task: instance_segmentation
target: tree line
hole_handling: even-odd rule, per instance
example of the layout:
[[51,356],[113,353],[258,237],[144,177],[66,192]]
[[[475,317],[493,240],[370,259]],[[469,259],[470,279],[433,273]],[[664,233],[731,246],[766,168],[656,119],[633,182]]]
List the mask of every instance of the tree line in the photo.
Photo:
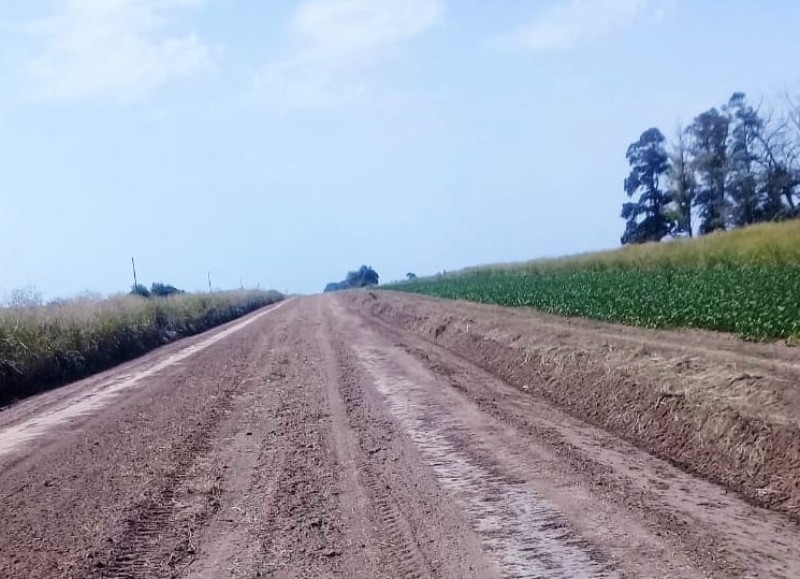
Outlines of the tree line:
[[375,286],[379,284],[379,275],[371,266],[362,265],[357,271],[349,271],[344,281],[338,282],[332,282],[326,285],[324,292],[327,293],[337,291],[367,287],[371,286]]
[[626,244],[659,241],[666,237],[689,237],[761,222],[782,220],[798,216],[800,203],[800,107],[787,96],[783,110],[764,113],[749,103],[744,93],[737,92],[722,106],[712,108],[698,115],[688,127],[680,128],[671,143],[658,128],[649,128],[628,148],[626,157],[632,170],[624,182],[624,189],[629,201],[623,203],[621,217],[627,222],[620,242]]

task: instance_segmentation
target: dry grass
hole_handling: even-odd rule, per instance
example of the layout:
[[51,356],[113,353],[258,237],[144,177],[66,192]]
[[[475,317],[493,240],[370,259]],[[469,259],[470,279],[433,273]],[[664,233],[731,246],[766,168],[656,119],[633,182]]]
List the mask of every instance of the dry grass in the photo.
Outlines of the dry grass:
[[250,291],[234,291],[209,294],[185,294],[164,298],[145,299],[137,296],[123,296],[100,300],[80,299],[33,307],[0,308],[0,403],[76,379],[132,358],[160,345],[181,337],[194,334],[231,320],[283,298],[276,292]]
[[485,273],[545,273],[561,271],[618,269],[651,269],[667,267],[704,267],[720,265],[746,265],[769,266],[800,265],[800,218],[786,222],[760,224],[724,232],[714,233],[694,239],[681,239],[664,242],[628,246],[615,250],[588,253],[553,259],[539,259],[526,262],[477,266],[454,272],[450,275]]

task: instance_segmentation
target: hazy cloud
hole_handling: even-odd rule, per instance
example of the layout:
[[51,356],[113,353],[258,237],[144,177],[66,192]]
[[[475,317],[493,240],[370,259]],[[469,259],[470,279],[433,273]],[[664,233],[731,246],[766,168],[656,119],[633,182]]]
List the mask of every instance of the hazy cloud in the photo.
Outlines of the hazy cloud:
[[664,9],[665,0],[563,0],[542,13],[535,21],[499,39],[501,43],[525,47],[532,50],[544,52],[568,50],[609,35],[618,30],[627,27],[648,16],[659,18]]
[[257,76],[254,84],[258,93],[269,101],[297,107],[333,104],[352,101],[364,95],[369,90],[369,74],[392,47],[403,41],[421,34],[438,23],[443,16],[444,8],[441,0],[309,0],[298,7],[291,21],[290,30],[294,46],[292,53],[284,59],[269,62]]
[[52,18],[29,25],[27,30],[44,39],[44,47],[41,53],[27,62],[25,68],[31,84],[31,94],[34,99],[56,101],[98,97],[124,101],[140,100],[171,79],[191,75],[207,68],[212,63],[211,50],[194,33],[178,36],[163,34],[167,24],[167,15],[176,10],[198,5],[202,0],[60,0],[58,13]]

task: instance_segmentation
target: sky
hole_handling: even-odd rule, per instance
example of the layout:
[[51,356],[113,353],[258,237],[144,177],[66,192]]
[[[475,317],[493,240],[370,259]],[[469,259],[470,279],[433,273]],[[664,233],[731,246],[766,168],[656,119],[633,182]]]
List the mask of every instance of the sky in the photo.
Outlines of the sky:
[[312,293],[363,264],[374,266],[383,281],[486,263],[514,261],[616,247],[619,243],[627,146],[653,125],[669,136],[703,110],[723,104],[734,91],[745,91],[755,103],[800,91],[800,3],[783,0],[503,0],[91,0],[32,0],[0,3],[0,292],[32,285],[50,299],[90,290],[109,294],[126,290],[132,283],[130,260],[135,256],[140,282],[164,281],[189,290],[205,290],[209,271],[214,288],[256,287]]

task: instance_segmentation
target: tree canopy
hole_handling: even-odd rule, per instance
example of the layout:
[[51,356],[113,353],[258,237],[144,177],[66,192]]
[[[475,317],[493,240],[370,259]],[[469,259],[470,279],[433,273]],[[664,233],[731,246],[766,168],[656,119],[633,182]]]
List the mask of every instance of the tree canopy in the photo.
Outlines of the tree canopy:
[[669,143],[658,128],[647,129],[626,151],[630,172],[624,183],[624,190],[629,200],[623,203],[621,217],[627,222],[621,240],[623,244],[657,241],[669,236],[690,236],[757,223],[797,217],[800,192],[800,107],[788,98],[782,114],[763,114],[749,103],[744,93],[737,92],[720,108],[713,107],[697,115],[688,127],[679,130],[675,142]]
[[631,167],[631,171],[624,184],[627,196],[636,200],[624,203],[621,215],[626,221],[626,228],[621,240],[623,244],[659,241],[672,232],[673,227],[667,214],[668,196],[661,186],[669,169],[668,157],[665,146],[666,139],[658,128],[650,128],[641,135],[638,141],[629,146],[626,156]]
[[326,292],[338,291],[373,286],[378,285],[379,281],[379,275],[371,266],[362,265],[358,270],[349,272],[344,281],[328,283],[324,290]]

